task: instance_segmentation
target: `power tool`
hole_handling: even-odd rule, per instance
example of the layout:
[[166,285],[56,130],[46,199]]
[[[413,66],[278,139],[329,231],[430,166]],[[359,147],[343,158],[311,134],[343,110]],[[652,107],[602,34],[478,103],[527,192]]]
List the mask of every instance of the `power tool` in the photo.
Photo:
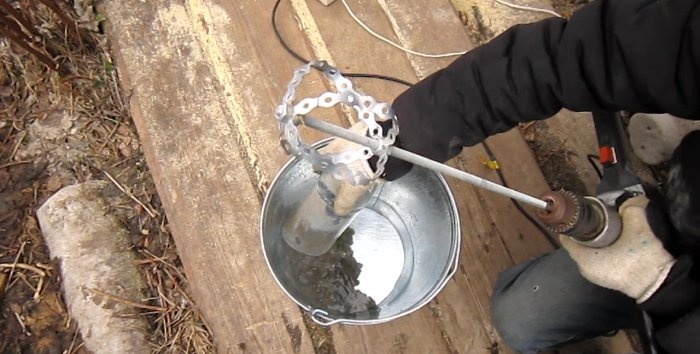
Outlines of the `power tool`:
[[[552,231],[572,238],[581,244],[589,247],[600,248],[613,244],[620,236],[622,229],[621,217],[617,211],[624,201],[632,197],[644,194],[643,184],[633,171],[630,158],[632,151],[624,124],[622,112],[593,112],[593,118],[599,145],[599,160],[602,166],[601,179],[596,192],[596,196],[580,196],[568,191],[548,192],[539,198],[548,202],[548,208],[537,210],[538,219]],[[657,354],[658,350],[653,339],[654,328],[652,320],[648,313],[642,312],[641,326],[643,330],[641,337],[647,353]]]
[[596,196],[581,196],[568,191],[554,191],[546,193],[539,198],[548,202],[548,209],[539,209],[537,213],[538,219],[553,232],[570,236],[578,242],[589,247],[599,248],[608,246],[616,241],[620,234],[622,225],[617,209],[626,199],[638,195],[644,194],[644,190],[638,177],[633,173],[630,160],[631,146],[624,127],[622,114],[618,112],[594,112],[593,116],[599,147],[599,160],[602,166],[601,179],[596,192]]

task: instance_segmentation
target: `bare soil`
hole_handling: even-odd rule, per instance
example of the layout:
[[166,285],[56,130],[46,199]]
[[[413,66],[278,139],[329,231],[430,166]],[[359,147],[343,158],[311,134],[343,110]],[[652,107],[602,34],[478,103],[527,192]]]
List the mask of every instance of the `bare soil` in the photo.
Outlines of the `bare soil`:
[[584,177],[579,171],[577,166],[572,160],[572,156],[581,152],[571,151],[569,146],[563,141],[561,137],[549,131],[547,124],[541,121],[537,121],[521,127],[521,132],[534,154],[537,162],[552,190],[567,190],[582,195],[588,194]]
[[[93,10],[92,1],[51,1],[59,6],[61,13],[44,6],[50,1],[8,1],[34,28],[22,30],[33,35],[32,46],[58,64],[58,70],[50,69],[47,63],[20,43],[0,37],[0,353],[89,353],[83,346],[79,330],[67,311],[61,290],[60,272],[48,253],[35,214],[36,208],[61,187],[89,180],[102,179],[112,183],[113,211],[129,231],[132,248],[138,259],[137,265],[147,285],[145,300],[133,309],[137,315],[146,317],[151,327],[151,344],[153,353],[215,353],[211,335],[188,295],[187,282],[159,199],[128,110],[128,93],[120,91],[117,74],[108,52],[108,44],[100,28],[103,18]],[[0,10],[0,17],[18,20]],[[78,20],[67,26],[65,18]],[[0,24],[0,31],[9,29]]]
[[568,18],[573,14],[573,12],[590,1],[588,0],[552,0],[552,6],[555,11],[563,16],[563,17]]

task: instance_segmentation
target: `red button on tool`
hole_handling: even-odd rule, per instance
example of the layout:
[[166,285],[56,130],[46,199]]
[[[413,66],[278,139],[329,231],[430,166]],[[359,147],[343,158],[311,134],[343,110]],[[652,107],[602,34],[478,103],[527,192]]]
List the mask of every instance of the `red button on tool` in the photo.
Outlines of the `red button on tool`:
[[613,164],[617,163],[616,153],[614,148],[609,146],[601,146],[599,149],[599,156],[600,156],[599,160],[601,164]]

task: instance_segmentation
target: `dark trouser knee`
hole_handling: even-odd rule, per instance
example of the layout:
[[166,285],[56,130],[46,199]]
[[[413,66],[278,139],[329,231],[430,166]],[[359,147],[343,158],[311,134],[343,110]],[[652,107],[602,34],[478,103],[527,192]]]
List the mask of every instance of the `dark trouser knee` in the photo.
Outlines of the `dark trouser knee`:
[[506,270],[499,275],[492,297],[491,310],[494,325],[506,344],[516,351],[523,353],[534,353],[542,350],[560,347],[565,344],[598,336],[617,329],[632,328],[638,311],[633,300],[620,293],[594,285],[583,278],[578,271],[577,266],[564,250],[559,250]]

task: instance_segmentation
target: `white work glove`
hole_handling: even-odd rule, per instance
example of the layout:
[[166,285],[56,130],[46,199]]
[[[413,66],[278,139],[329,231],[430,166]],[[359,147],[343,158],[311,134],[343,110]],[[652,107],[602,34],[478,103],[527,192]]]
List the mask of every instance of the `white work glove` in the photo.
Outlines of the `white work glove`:
[[[364,196],[371,187],[372,182],[366,185],[354,185],[346,181],[339,181],[340,185],[335,199],[334,208],[336,215],[341,216],[347,215],[356,207],[358,200]],[[351,150],[357,150],[361,148],[360,145],[340,138],[336,138],[330,142],[327,146],[320,150],[321,153],[327,153],[336,154]],[[362,173],[367,178],[371,178],[374,174],[367,160],[359,160],[350,164],[348,167],[353,170]],[[367,126],[363,123],[355,123],[349,130],[356,134],[365,135],[367,131]]]
[[674,264],[675,260],[665,249],[660,241],[654,234],[647,220],[646,213],[648,199],[643,196],[637,196],[624,202],[619,210],[622,221],[622,231],[618,240],[610,246],[602,248],[591,248],[581,245],[567,236],[561,235],[560,240],[563,246],[578,265],[581,274],[592,283],[611,289],[619,291],[635,299],[639,303],[646,301],[655,293],[665,280]]

